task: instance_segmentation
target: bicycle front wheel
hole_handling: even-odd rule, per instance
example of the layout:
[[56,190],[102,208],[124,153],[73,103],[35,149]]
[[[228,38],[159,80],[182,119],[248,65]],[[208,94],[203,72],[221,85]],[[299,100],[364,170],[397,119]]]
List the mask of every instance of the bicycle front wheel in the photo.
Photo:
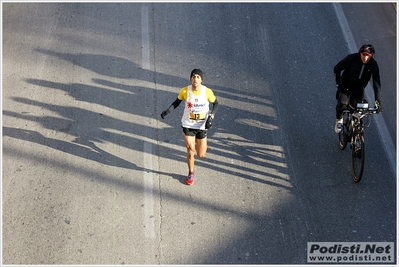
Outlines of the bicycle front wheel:
[[352,160],[351,164],[352,174],[352,178],[355,183],[358,183],[361,179],[363,174],[364,166],[365,151],[364,146],[364,138],[363,134],[357,133],[356,133],[354,137],[354,141],[352,145]]

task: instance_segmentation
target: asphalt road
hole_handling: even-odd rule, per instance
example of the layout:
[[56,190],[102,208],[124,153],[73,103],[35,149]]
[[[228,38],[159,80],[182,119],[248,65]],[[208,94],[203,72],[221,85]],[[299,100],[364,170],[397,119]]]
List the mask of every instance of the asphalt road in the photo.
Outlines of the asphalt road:
[[[396,157],[396,117],[396,12],[392,4],[270,3],[233,4],[225,3],[114,3],[3,3],[2,121],[2,209],[3,264],[301,264],[307,263],[307,242],[396,242]],[[366,165],[363,180],[355,185],[350,178],[350,150],[339,151],[333,127],[335,120],[335,91],[333,65],[368,41],[375,45],[381,73],[384,111],[366,130]],[[180,124],[182,106],[162,120],[159,115],[175,99],[180,88],[189,84],[189,74],[194,67],[204,70],[204,84],[212,88],[220,103],[213,127],[209,132],[207,157],[195,161],[196,180],[191,188],[183,183],[187,173],[186,156]],[[375,121],[385,123],[387,130],[381,134]]]

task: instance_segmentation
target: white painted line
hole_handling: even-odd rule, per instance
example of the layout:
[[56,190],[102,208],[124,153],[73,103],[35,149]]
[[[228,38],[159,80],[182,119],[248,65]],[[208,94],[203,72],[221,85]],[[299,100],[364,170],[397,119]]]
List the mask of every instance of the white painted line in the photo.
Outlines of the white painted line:
[[142,68],[145,69],[149,70],[150,68],[150,43],[149,32],[148,11],[148,6],[144,5],[142,5],[141,10],[141,22],[142,42]]
[[[153,187],[154,179],[153,175],[152,144],[149,142],[144,142],[143,153],[144,151],[143,162],[144,169],[143,174],[144,196],[144,227],[145,237],[151,238],[155,238],[155,226],[154,206]],[[150,44],[149,31],[148,10],[148,6],[142,4],[141,11],[141,22],[142,44],[142,68],[149,70],[151,69],[150,62]]]
[[152,144],[144,141],[144,149],[143,147],[144,155],[143,159],[144,161],[144,170],[143,174],[144,184],[144,216],[145,236],[151,238],[155,237],[154,225],[155,225],[154,207],[153,188],[153,184],[154,180],[152,170],[153,166],[152,157]]
[[[394,173],[396,178],[397,171],[396,168],[396,150],[391,136],[386,125],[384,118],[381,113],[381,115],[373,115],[372,119],[376,122],[377,128],[381,139],[383,144],[384,149],[388,157],[391,167],[391,168]],[[339,3],[333,3],[334,8],[342,30],[345,39],[348,44],[349,51],[356,51],[359,49],[356,45],[352,34],[341,6]],[[374,98],[373,92],[374,92],[372,88],[369,83],[365,90],[365,94],[366,98],[370,100]]]

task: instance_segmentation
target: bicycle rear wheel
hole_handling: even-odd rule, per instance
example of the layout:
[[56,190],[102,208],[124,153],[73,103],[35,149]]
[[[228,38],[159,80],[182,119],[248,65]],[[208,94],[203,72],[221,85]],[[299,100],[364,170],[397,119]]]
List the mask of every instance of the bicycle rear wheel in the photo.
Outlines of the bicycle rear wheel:
[[343,150],[346,148],[348,140],[347,135],[348,129],[347,125],[348,121],[348,115],[349,114],[345,113],[343,115],[343,123],[342,130],[338,135],[338,144],[340,149]]
[[363,134],[359,133],[356,133],[354,137],[354,141],[352,145],[352,160],[351,164],[352,174],[352,178],[355,183],[358,183],[361,179],[363,174],[364,166],[365,151],[364,146],[364,138]]

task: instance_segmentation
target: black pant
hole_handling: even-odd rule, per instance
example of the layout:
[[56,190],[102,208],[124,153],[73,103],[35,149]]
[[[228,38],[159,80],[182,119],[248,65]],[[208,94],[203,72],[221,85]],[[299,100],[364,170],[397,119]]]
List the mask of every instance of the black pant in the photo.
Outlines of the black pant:
[[343,111],[338,109],[341,109],[348,106],[349,103],[353,108],[355,102],[361,102],[363,99],[363,94],[362,92],[353,94],[355,93],[344,92],[346,93],[341,92],[338,96],[336,108],[336,117],[337,119],[341,119],[343,116]]

